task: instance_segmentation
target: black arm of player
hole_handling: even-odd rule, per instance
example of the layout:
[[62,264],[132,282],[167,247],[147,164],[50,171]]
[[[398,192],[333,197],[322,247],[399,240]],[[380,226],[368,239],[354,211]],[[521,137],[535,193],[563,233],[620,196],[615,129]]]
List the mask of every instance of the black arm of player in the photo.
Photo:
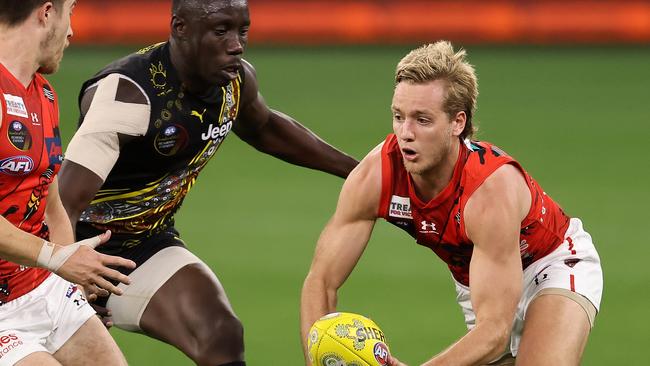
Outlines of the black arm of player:
[[103,180],[93,172],[82,166],[69,160],[65,160],[62,165],[58,178],[60,182],[59,187],[60,198],[67,213],[73,228],[73,233],[76,232],[76,224],[79,219],[81,214],[87,207],[103,184]]
[[258,150],[293,164],[323,171],[341,177],[347,177],[351,170],[358,164],[357,160],[343,153],[330,145],[292,118],[280,112],[272,110],[267,106],[259,91],[254,69],[251,65],[243,61],[245,76],[245,81],[242,96],[242,106],[238,120],[234,127],[234,132],[243,140]]
[[[76,232],[76,225],[82,213],[88,206],[99,190],[104,182],[102,178],[89,169],[72,161],[65,159],[58,174],[60,198],[67,213],[73,228],[73,233]],[[141,104],[146,103],[146,98],[136,86],[130,83],[120,83],[116,95],[116,100],[126,103],[132,103]],[[94,87],[87,90],[83,95],[80,106],[80,111],[83,119],[88,111],[92,102],[97,89]],[[119,134],[120,147],[134,137],[123,135]]]

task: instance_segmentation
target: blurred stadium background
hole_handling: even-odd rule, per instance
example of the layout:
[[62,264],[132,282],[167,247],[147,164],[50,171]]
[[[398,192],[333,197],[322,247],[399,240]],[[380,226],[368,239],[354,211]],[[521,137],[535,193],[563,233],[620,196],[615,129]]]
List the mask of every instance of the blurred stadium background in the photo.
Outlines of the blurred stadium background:
[[[412,46],[444,38],[468,49],[471,62],[477,66],[481,91],[477,118],[481,129],[478,137],[498,144],[521,162],[570,215],[581,217],[600,251],[605,275],[604,301],[584,357],[583,365],[650,365],[650,356],[646,349],[650,334],[647,312],[650,307],[650,250],[645,230],[649,216],[650,70],[650,1],[604,1],[505,0],[495,1],[287,0],[250,0],[252,23],[247,58],[256,66],[262,92],[270,105],[292,115],[333,144],[360,158],[391,131],[389,109],[394,65]],[[207,168],[176,219],[185,242],[216,271],[246,329],[247,362],[251,365],[300,365],[299,294],[319,232],[333,211],[342,181],[321,173],[293,167],[258,153],[232,136]],[[340,294],[340,310],[363,313],[379,323],[387,334],[394,354],[414,366],[446,347],[466,331],[447,270],[434,254],[381,221],[366,253]],[[82,0],[75,9],[73,46],[66,54],[60,72],[50,78],[60,94],[64,143],[69,141],[77,120],[76,97],[81,83],[108,62],[168,36],[170,0]],[[171,347],[145,337],[113,329],[113,333],[132,365],[191,365],[183,355]]]

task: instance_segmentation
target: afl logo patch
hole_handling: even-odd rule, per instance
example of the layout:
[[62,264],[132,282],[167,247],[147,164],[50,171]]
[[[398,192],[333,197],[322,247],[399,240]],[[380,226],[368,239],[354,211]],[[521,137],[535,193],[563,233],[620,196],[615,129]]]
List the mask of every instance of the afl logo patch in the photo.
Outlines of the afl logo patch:
[[13,121],[10,126],[7,130],[7,136],[12,145],[17,149],[22,151],[26,151],[30,149],[32,145],[32,138],[30,133],[27,127],[18,121]]
[[376,360],[380,365],[384,366],[388,365],[389,356],[389,352],[387,346],[383,343],[381,342],[377,342],[374,347],[373,352],[373,354]]
[[168,126],[164,131],[164,136],[168,137],[173,135],[176,134],[177,130],[175,126]]
[[0,173],[5,174],[16,176],[21,176],[29,174],[34,168],[34,164],[32,159],[29,156],[21,155],[0,160]]
[[166,127],[155,137],[154,146],[157,152],[165,156],[172,156],[174,155],[187,146],[189,140],[187,131],[181,125],[171,125]]

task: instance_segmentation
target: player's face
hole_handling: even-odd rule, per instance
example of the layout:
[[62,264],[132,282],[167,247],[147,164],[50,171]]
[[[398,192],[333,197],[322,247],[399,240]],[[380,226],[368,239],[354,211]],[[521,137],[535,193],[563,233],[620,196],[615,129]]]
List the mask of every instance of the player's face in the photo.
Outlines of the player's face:
[[202,18],[196,32],[195,53],[196,71],[201,79],[209,84],[225,85],[237,77],[237,72],[241,67],[241,58],[248,40],[248,32],[250,24],[249,12],[247,2],[243,0],[223,0],[215,2],[209,6],[211,11]]
[[42,51],[39,72],[45,74],[51,74],[57,71],[61,62],[65,48],[69,45],[69,39],[73,34],[70,19],[77,0],[66,0],[60,9],[53,7],[50,11],[50,17],[51,21],[49,30],[45,40],[41,44]]
[[464,126],[464,120],[457,115],[453,119],[442,109],[446,91],[446,81],[436,80],[425,83],[417,84],[406,82],[400,82],[395,89],[392,103],[393,125],[393,130],[398,139],[398,143],[402,154],[405,168],[409,173],[420,175],[435,174],[443,164],[453,162],[456,157],[456,153],[453,148]]

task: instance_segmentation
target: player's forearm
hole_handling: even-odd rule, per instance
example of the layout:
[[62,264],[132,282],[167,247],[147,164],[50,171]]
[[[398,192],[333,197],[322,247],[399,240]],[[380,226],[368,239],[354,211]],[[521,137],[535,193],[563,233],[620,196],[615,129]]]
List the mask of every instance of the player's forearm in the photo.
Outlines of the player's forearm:
[[308,335],[310,327],[314,324],[314,322],[323,316],[336,310],[337,294],[336,289],[328,289],[324,280],[317,278],[310,273],[307,277],[304,283],[301,296],[301,337],[305,354],[308,346]]
[[75,241],[70,221],[65,210],[59,201],[57,205],[53,203],[49,204],[46,210],[45,217],[49,232],[49,241],[62,245],[71,244]]
[[21,265],[35,267],[38,256],[43,245],[43,239],[37,237],[21,230],[17,228],[4,218],[0,216],[0,258]]
[[462,366],[484,365],[498,358],[505,350],[509,339],[510,329],[510,325],[506,322],[497,323],[488,321],[479,324],[453,345],[421,366],[455,365]]
[[278,112],[274,112],[269,121],[257,135],[256,142],[251,144],[259,150],[293,164],[315,169],[345,178],[357,165],[358,161],[330,145],[296,121],[289,117]]

